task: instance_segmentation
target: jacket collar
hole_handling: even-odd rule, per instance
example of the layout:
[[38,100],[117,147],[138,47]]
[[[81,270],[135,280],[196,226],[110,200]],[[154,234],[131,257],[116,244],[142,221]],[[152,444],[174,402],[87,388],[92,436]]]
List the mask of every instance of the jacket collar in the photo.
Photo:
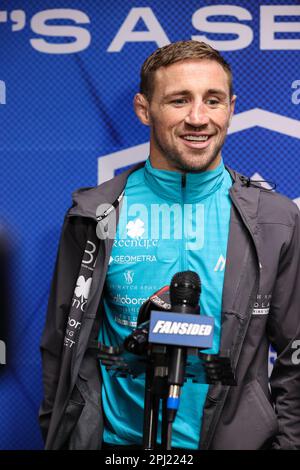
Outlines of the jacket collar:
[[200,202],[218,190],[222,185],[226,172],[223,161],[222,159],[220,163],[215,169],[197,173],[183,173],[175,171],[165,170],[154,168],[151,164],[150,160],[148,157],[144,169],[144,180],[147,186],[149,186],[154,193],[166,200],[172,201],[176,203],[184,202],[185,203],[191,203]]
[[[113,205],[125,188],[127,180],[130,174],[144,166],[145,161],[134,166],[110,180],[105,182],[98,186],[90,188],[81,188],[73,193],[73,204],[67,216],[78,216],[91,218],[97,221],[96,215],[97,209],[102,204],[107,207]],[[257,215],[259,199],[261,187],[251,184],[251,181],[231,168],[225,166],[232,178],[233,184],[230,190],[230,195],[232,200],[248,229],[251,233],[257,247],[258,246],[257,233]]]
[[[263,189],[254,182],[230,168],[226,167],[230,174],[234,182],[234,183],[230,189],[230,196],[234,205],[247,228],[252,236],[256,249],[258,258],[260,258],[258,236],[258,211],[260,194]],[[232,216],[236,218],[235,214]]]

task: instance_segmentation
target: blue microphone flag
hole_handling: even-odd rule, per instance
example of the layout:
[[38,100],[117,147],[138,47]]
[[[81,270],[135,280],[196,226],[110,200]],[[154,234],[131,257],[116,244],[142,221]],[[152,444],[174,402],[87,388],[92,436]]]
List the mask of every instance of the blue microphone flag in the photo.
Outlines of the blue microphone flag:
[[193,347],[204,349],[211,348],[213,343],[214,323],[214,319],[208,316],[171,312],[151,311],[150,321],[149,338],[149,343],[169,344],[171,345]]

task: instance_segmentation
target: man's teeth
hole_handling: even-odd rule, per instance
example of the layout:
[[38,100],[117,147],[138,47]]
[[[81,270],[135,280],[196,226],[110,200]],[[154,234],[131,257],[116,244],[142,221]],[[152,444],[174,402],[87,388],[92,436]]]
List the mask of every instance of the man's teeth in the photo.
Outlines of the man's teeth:
[[199,136],[187,135],[188,136],[184,136],[185,141],[186,140],[193,141],[206,141],[208,139],[208,135],[204,136],[204,135]]

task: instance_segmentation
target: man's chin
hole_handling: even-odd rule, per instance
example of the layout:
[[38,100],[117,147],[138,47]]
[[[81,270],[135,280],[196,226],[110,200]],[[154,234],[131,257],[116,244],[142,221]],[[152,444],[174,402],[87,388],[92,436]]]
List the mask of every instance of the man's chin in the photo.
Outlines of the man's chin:
[[214,169],[218,164],[218,157],[213,158],[209,159],[207,158],[203,159],[197,158],[198,159],[185,158],[181,158],[177,163],[177,167],[179,171],[194,173],[207,171],[212,166]]

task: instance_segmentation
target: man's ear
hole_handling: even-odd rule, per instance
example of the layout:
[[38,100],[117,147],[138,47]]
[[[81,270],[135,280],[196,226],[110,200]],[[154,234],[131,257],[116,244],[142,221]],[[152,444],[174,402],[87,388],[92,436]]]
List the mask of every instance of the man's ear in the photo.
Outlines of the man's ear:
[[233,95],[231,98],[230,103],[230,117],[228,127],[230,126],[232,118],[234,113],[235,105],[237,97],[237,95]]
[[137,93],[134,98],[134,109],[137,116],[141,122],[145,125],[149,126],[150,124],[149,107],[149,103],[145,95],[141,94],[142,93]]

